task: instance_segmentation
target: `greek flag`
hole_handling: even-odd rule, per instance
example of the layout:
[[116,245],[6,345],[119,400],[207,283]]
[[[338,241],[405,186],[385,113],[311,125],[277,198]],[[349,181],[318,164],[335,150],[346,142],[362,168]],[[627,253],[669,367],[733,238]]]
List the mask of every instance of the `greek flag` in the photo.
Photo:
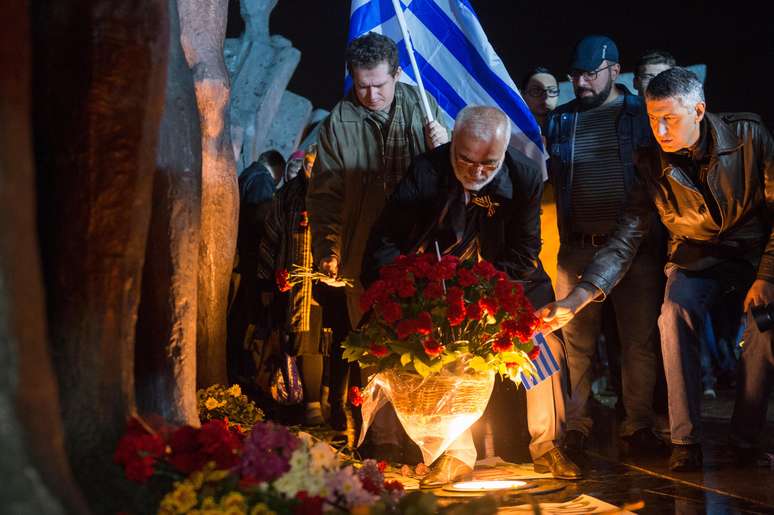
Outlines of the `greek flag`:
[[536,369],[537,374],[533,377],[521,372],[521,381],[525,388],[529,390],[560,370],[560,367],[549,346],[543,334],[537,332],[533,339],[533,343],[541,348],[538,355],[532,362]]
[[[427,92],[433,96],[446,116],[446,126],[451,127],[458,112],[467,105],[484,105],[497,106],[507,114],[513,123],[512,145],[540,164],[545,171],[545,157],[540,130],[504,65],[489,42],[470,3],[466,0],[400,0],[418,66]],[[398,44],[402,81],[415,86],[416,82],[392,0],[352,0],[348,42],[371,31],[388,36]],[[351,79],[348,75],[345,80],[345,92],[351,88]]]

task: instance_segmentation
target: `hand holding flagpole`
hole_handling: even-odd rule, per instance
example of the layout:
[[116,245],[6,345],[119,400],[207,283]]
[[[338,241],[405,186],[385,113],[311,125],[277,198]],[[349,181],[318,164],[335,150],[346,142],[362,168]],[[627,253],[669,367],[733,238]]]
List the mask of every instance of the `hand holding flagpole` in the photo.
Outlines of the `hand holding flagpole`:
[[430,109],[430,106],[421,76],[416,61],[413,49],[413,45],[411,41],[400,0],[392,0],[393,6],[395,10],[406,48],[416,80],[422,101],[426,123],[434,122],[434,117]]

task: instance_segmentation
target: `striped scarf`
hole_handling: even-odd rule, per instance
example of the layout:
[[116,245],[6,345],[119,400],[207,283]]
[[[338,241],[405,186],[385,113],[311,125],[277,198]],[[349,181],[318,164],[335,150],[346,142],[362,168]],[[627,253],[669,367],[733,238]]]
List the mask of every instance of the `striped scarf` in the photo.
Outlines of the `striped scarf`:
[[389,195],[404,175],[409,166],[413,156],[419,152],[414,147],[413,138],[408,134],[411,130],[405,119],[402,104],[403,92],[396,87],[395,96],[390,111],[370,111],[368,119],[377,127],[381,136],[381,145],[382,165],[381,176],[384,182],[385,192]]

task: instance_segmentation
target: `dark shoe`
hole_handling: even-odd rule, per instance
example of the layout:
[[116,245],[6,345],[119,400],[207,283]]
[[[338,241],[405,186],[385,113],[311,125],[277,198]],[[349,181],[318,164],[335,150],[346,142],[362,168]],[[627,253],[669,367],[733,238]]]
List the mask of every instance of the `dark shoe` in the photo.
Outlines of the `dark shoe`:
[[574,480],[582,478],[582,473],[579,467],[563,454],[559,448],[555,447],[541,456],[533,460],[533,467],[535,472],[540,473],[552,472],[553,478]]
[[668,448],[665,442],[656,436],[654,432],[649,428],[640,428],[630,435],[622,437],[628,446],[630,452],[647,453],[665,453]]
[[420,481],[419,485],[421,489],[439,488],[449,483],[457,481],[463,481],[472,479],[472,475],[473,469],[458,459],[448,454],[444,454],[431,465],[429,473]]
[[568,430],[565,434],[563,443],[564,451],[574,457],[576,457],[585,454],[587,443],[587,436],[582,432],[578,430]]
[[750,466],[766,466],[768,461],[767,457],[757,447],[743,447],[732,444],[730,446],[730,450],[734,460],[735,464],[743,467]]
[[671,455],[669,461],[669,469],[676,472],[687,472],[700,470],[702,467],[703,458],[700,444],[683,445],[673,444]]

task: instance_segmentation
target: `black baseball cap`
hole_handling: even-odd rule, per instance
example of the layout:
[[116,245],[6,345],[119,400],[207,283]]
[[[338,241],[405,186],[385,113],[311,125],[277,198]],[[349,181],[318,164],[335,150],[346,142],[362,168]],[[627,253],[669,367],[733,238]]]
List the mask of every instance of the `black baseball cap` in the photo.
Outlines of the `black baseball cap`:
[[570,67],[571,70],[591,71],[597,70],[604,59],[615,63],[619,62],[619,53],[616,45],[610,38],[600,35],[591,35],[585,37],[577,43],[573,55]]

